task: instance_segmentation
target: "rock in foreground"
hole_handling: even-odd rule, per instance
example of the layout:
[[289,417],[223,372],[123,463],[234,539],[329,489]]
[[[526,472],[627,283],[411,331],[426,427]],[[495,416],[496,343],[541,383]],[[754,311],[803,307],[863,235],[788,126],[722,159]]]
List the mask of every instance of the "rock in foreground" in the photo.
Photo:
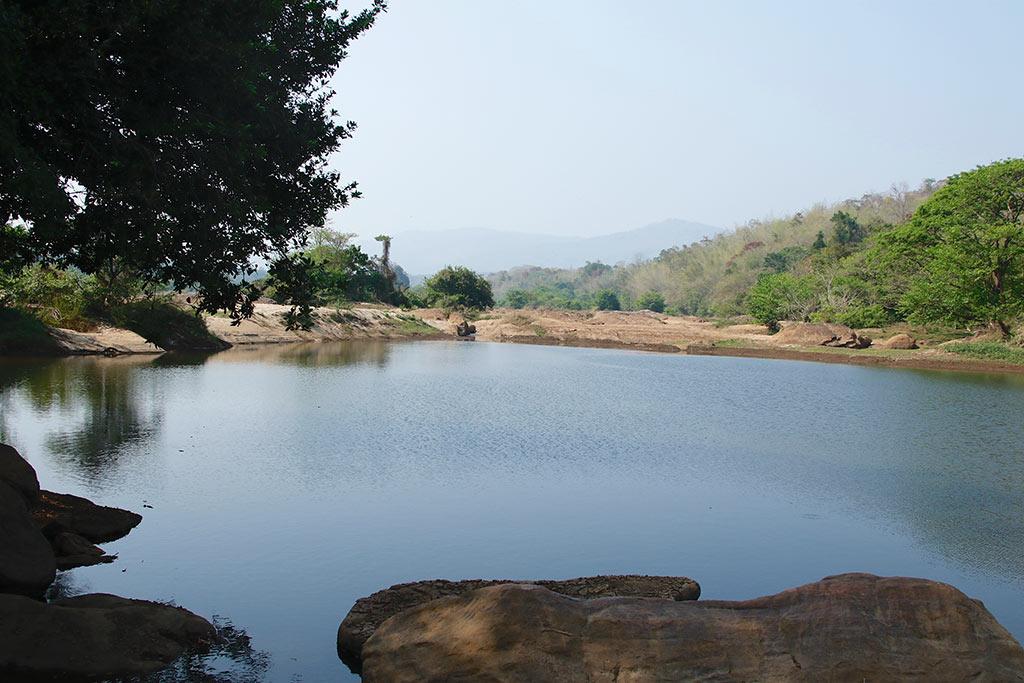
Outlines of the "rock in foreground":
[[214,642],[216,635],[214,627],[204,619],[184,609],[157,603],[102,594],[93,594],[60,600],[48,604],[13,595],[0,595],[0,680],[97,680],[142,674],[164,667],[187,649],[204,649]]
[[[0,591],[40,596],[54,579],[56,571],[54,552],[47,540],[39,531],[29,511],[22,493],[0,479]],[[3,614],[0,610],[0,621],[3,621]]]
[[381,625],[363,647],[363,679],[366,683],[463,680],[510,681],[858,681],[905,680],[928,681],[1024,681],[1024,650],[981,604],[948,585],[920,579],[878,577],[865,574],[845,574],[769,596],[746,601],[679,602],[633,598],[572,599],[537,586],[508,584],[483,588],[458,597],[439,599],[405,611]]
[[700,588],[696,581],[686,577],[620,575],[586,577],[556,581],[466,580],[462,581],[430,580],[396,585],[358,600],[343,621],[338,632],[338,655],[355,673],[360,670],[363,645],[385,620],[403,611],[437,599],[463,595],[484,587],[515,583],[541,586],[556,593],[577,598],[590,598],[620,596],[659,598],[667,600],[696,600],[700,594]]

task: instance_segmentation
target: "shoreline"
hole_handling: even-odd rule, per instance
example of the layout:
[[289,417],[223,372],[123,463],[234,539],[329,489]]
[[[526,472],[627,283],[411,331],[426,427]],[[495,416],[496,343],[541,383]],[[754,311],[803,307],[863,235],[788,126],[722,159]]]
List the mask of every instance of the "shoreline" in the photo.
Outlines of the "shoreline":
[[[769,345],[764,329],[755,325],[718,326],[699,318],[660,315],[648,311],[622,312],[511,311],[496,309],[492,314],[475,320],[478,331],[473,340],[481,342],[623,350],[692,355],[801,361],[887,368],[1024,375],[1024,364],[965,357],[932,347],[918,350],[851,349],[806,345]],[[462,320],[461,316],[450,317],[435,309],[402,310],[376,306],[318,310],[317,324],[309,331],[286,331],[281,317],[284,306],[259,303],[253,317],[234,327],[226,318],[206,317],[210,334],[236,348],[348,341],[460,340],[455,333],[456,323]],[[120,356],[158,355],[165,353],[193,353],[184,349],[164,350],[127,330],[105,327],[91,333],[77,333],[69,330],[51,329],[51,335],[60,342],[61,353],[31,353],[2,354],[5,359],[21,357]]]
[[815,362],[901,369],[941,370],[982,373],[1024,374],[1024,365],[957,357],[950,354],[951,358],[931,356],[920,357],[904,356],[898,357],[874,355],[854,355],[862,352],[857,350],[846,353],[834,351],[814,351],[794,348],[744,347],[722,347],[693,344],[681,350],[688,355],[751,358]]
[[893,369],[907,369],[1010,374],[1024,374],[1024,365],[964,358],[927,356],[919,357],[906,356],[854,355],[863,352],[851,350],[848,354],[834,350],[823,351],[797,348],[778,348],[754,346],[715,346],[696,343],[681,347],[667,344],[635,343],[616,340],[566,339],[522,336],[480,341],[488,343],[504,343],[584,348],[610,349],[699,356],[730,357],[772,360],[805,361],[833,364],[842,364]]

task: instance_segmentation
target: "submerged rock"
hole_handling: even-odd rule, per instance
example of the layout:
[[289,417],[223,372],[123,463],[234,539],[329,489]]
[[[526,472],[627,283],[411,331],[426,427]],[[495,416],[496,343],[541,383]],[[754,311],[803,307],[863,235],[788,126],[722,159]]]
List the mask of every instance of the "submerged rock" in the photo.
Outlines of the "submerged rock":
[[41,595],[54,579],[56,570],[54,553],[48,541],[40,532],[29,511],[22,493],[4,481],[0,481],[0,591],[35,596]]
[[863,349],[871,345],[872,340],[859,334],[851,328],[844,325],[824,323],[784,322],[781,331],[769,338],[771,343],[775,345],[824,346],[843,348]]
[[700,594],[700,587],[695,580],[685,577],[647,576],[641,575],[611,575],[558,580],[526,581],[496,580],[467,580],[454,582],[446,580],[429,580],[395,585],[358,600],[340,625],[337,638],[338,652],[343,662],[356,672],[360,669],[363,646],[381,624],[389,618],[403,611],[440,598],[460,596],[481,588],[514,583],[540,586],[560,594],[577,598],[591,598],[617,596],[629,596],[678,600],[696,600]]
[[510,681],[890,681],[1024,681],[1024,650],[981,604],[948,585],[920,579],[878,577],[865,574],[845,574],[751,601],[681,602],[620,597],[578,601],[535,585],[507,584],[482,588],[460,596],[437,600],[400,612],[379,627],[363,648],[363,679],[366,683],[463,680]]
[[204,619],[184,609],[163,604],[102,594],[93,594],[59,600],[49,604],[14,595],[0,595],[0,680],[99,680],[148,673],[164,667],[188,649],[205,649],[215,641],[215,628]]
[[84,538],[93,543],[101,543],[116,540],[126,535],[142,521],[142,516],[131,511],[98,505],[87,499],[69,494],[63,494],[42,490],[39,497],[39,504],[33,513],[37,523],[47,537],[52,539],[63,532],[71,532]]

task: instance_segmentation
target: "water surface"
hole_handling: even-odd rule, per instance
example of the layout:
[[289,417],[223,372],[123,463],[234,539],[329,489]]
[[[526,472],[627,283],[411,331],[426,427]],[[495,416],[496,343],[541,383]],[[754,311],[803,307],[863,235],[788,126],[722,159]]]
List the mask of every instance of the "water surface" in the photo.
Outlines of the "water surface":
[[700,581],[705,598],[750,598],[849,570],[947,580],[983,602],[1020,640],[1024,633],[1024,377],[896,370],[801,362],[650,354],[621,351],[453,342],[357,343],[235,349],[217,355],[0,361],[0,436],[32,460],[45,487],[142,512],[145,521],[126,538],[107,546],[118,562],[64,573],[59,588],[66,592],[95,591],[174,602],[249,634],[253,650],[202,665],[234,668],[234,680],[302,681],[355,680],[335,655],[336,626],[357,598],[397,582],[439,577],[559,578],[606,573],[684,574]]

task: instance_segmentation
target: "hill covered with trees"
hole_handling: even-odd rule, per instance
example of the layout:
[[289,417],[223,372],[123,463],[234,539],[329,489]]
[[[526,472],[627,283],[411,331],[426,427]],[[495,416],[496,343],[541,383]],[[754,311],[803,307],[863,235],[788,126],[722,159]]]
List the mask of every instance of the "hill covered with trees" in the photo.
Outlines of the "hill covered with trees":
[[925,180],[917,189],[894,185],[890,190],[832,204],[821,204],[782,218],[751,221],[737,230],[688,245],[667,249],[649,261],[615,266],[595,263],[571,271],[523,267],[490,276],[501,305],[515,307],[594,308],[598,292],[612,291],[626,309],[662,307],[670,313],[723,317],[750,315],[772,328],[787,318],[839,322],[855,327],[878,326],[897,321],[944,324],[971,331],[990,325],[1005,337],[1011,333],[1024,310],[1024,159],[1010,159],[962,173],[942,181]]

